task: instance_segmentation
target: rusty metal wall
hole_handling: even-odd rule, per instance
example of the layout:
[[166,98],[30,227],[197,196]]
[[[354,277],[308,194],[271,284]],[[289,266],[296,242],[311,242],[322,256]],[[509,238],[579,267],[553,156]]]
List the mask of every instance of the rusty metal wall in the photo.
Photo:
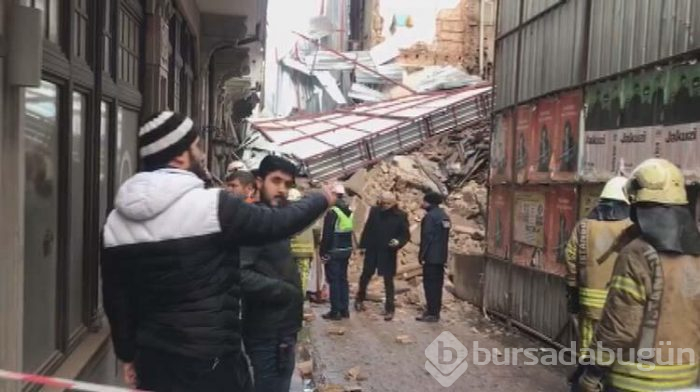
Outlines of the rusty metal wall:
[[693,0],[592,0],[590,32],[588,54],[588,80],[594,80],[690,51],[700,47],[700,2]]
[[494,109],[499,110],[515,103],[516,82],[517,80],[516,76],[518,68],[517,59],[518,61],[518,34],[512,34],[496,42],[496,57],[497,65],[495,71],[495,90]]
[[505,34],[518,26],[520,21],[520,0],[506,0],[508,1],[500,0],[498,7],[498,18],[497,35]]
[[581,83],[582,57],[584,53],[584,28],[586,5],[586,0],[569,0],[524,27],[521,32],[521,43],[522,47],[520,57],[518,101],[521,102],[549,92]]
[[489,258],[486,260],[484,282],[483,307],[487,310],[492,310],[504,315],[509,315],[511,309],[509,300],[510,284],[510,270],[513,264],[498,260]]
[[452,254],[454,259],[451,268],[452,279],[455,289],[455,293],[457,297],[470,303],[476,306],[482,306],[483,290],[486,263],[483,255]]

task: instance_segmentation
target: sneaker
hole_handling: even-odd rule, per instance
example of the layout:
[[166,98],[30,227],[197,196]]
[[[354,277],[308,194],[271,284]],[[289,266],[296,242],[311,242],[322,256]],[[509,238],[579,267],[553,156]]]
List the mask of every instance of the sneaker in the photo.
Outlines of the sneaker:
[[439,317],[434,315],[432,315],[424,314],[424,315],[417,317],[416,316],[416,321],[424,322],[433,323],[439,322]]
[[331,311],[327,313],[322,315],[322,318],[327,320],[336,321],[341,320],[342,318],[341,313]]
[[355,311],[360,312],[366,311],[364,305],[362,301],[356,300],[354,304],[354,307]]
[[384,317],[384,321],[392,321],[394,317],[394,312],[392,311],[386,311],[383,313]]

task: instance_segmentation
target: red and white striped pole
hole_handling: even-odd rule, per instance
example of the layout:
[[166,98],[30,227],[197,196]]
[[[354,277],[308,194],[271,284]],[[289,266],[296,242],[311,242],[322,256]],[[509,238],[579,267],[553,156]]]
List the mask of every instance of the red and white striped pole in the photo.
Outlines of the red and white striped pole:
[[9,371],[0,369],[0,379],[4,379],[9,380],[29,383],[43,385],[47,387],[65,389],[74,391],[95,392],[138,392],[138,390],[112,386],[91,383],[53,377]]

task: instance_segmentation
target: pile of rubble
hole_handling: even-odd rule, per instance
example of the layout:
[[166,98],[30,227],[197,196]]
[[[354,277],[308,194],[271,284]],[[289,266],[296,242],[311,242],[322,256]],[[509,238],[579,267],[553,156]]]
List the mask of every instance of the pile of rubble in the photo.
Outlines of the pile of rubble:
[[[408,305],[419,305],[424,302],[422,287],[422,269],[418,261],[420,238],[420,223],[425,213],[421,207],[424,194],[432,190],[447,196],[444,206],[451,219],[450,252],[462,254],[482,254],[485,250],[485,218],[487,191],[484,185],[488,163],[488,133],[480,130],[471,130],[460,136],[450,135],[426,145],[411,154],[394,156],[392,160],[380,162],[368,170],[362,169],[345,182],[346,188],[357,194],[353,203],[357,222],[365,222],[371,206],[375,204],[382,192],[389,191],[396,195],[399,208],[408,214],[411,236],[409,243],[399,252],[396,288],[398,302]],[[383,301],[381,283],[377,279],[369,285],[368,300]],[[362,259],[355,256],[351,262],[350,276],[359,276],[362,266]],[[358,240],[364,227],[361,223],[355,227]]]

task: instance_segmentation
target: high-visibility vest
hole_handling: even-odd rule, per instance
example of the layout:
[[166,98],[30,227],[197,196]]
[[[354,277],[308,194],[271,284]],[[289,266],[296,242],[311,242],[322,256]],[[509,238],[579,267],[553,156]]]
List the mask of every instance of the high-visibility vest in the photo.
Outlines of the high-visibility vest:
[[334,232],[334,237],[332,250],[342,251],[352,250],[352,234],[354,226],[353,223],[354,213],[347,215],[338,207],[334,207],[331,209],[337,216]]

